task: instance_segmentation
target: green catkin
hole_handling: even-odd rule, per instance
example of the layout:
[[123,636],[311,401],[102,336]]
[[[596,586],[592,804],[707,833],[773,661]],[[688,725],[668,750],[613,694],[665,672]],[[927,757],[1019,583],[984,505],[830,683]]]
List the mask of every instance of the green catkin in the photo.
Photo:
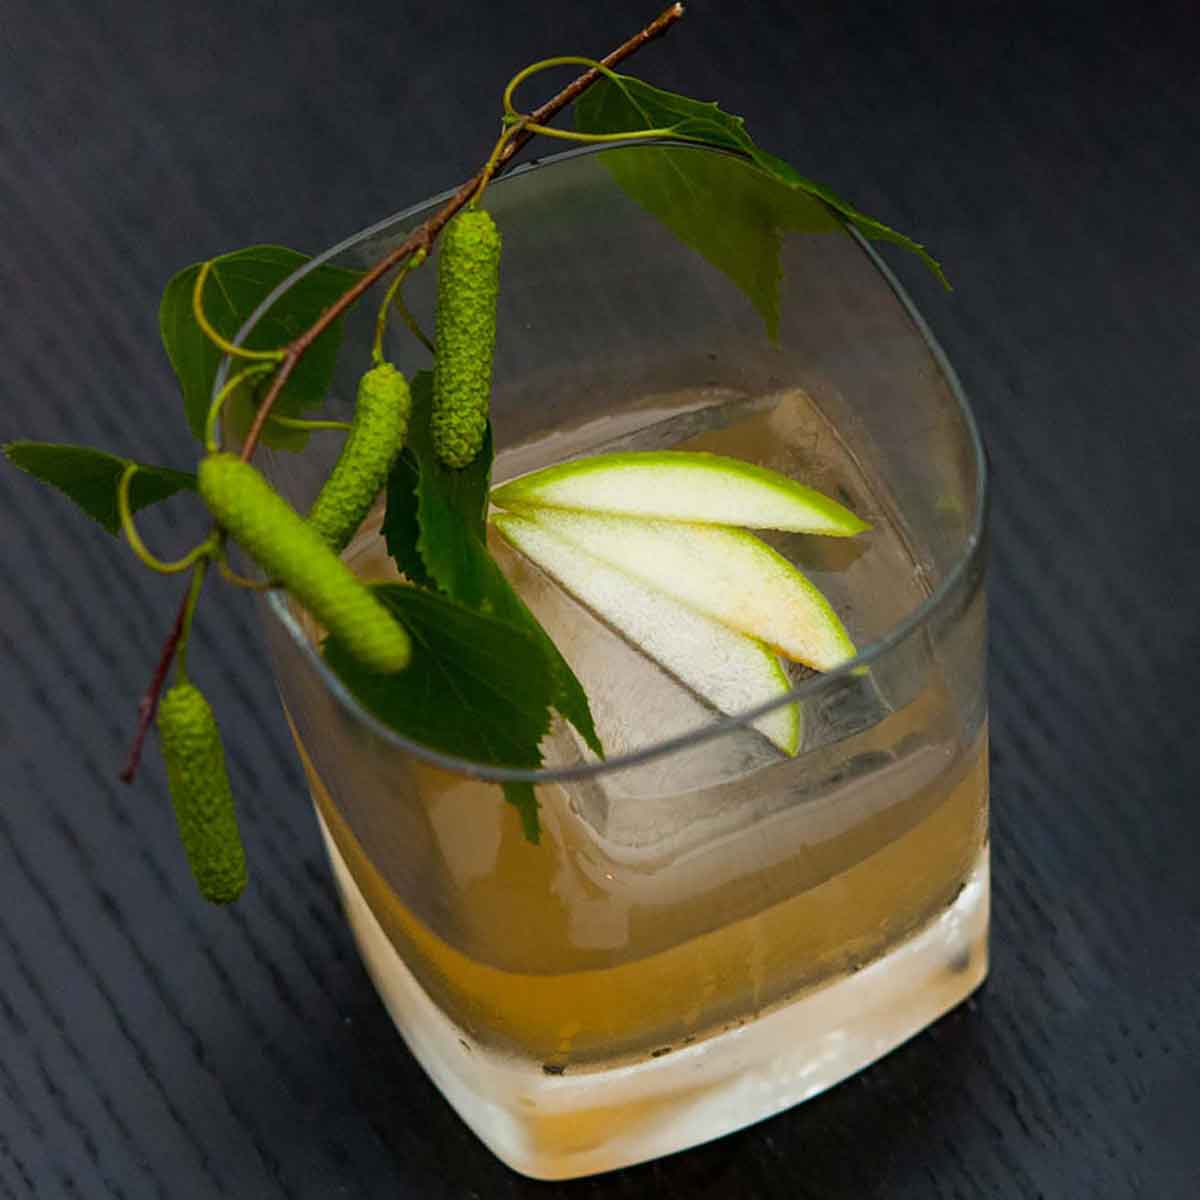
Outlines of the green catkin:
[[434,449],[445,465],[460,468],[470,463],[479,451],[486,431],[496,327],[496,306],[499,284],[500,234],[489,214],[481,210],[469,210],[455,217],[446,227],[439,252],[433,396],[431,427]]
[[225,904],[237,898],[245,887],[247,876],[245,855],[241,840],[220,735],[211,707],[198,689],[189,683],[179,683],[169,690],[159,704],[157,719],[163,757],[167,768],[168,784],[180,835],[192,873],[203,896],[212,903]]
[[215,453],[201,460],[198,470],[198,487],[202,498],[221,526],[254,558],[271,578],[276,579],[362,663],[374,671],[389,673],[404,669],[410,658],[409,636],[372,592],[351,571],[318,532],[289,505],[254,467],[227,453]]
[[386,361],[366,372],[360,382],[352,426],[334,468],[310,509],[308,521],[337,553],[343,550],[359,527],[385,483],[394,462],[403,447],[407,432],[411,403],[408,384],[403,374]]

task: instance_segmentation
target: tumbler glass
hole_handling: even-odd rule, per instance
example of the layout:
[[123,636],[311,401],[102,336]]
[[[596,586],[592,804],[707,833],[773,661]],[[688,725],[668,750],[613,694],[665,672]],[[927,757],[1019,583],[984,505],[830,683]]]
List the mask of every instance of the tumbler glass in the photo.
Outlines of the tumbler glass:
[[[448,1100],[502,1160],[531,1177],[562,1178],[603,1171],[679,1150],[768,1116],[832,1086],[909,1038],[974,991],[987,973],[988,869],[985,659],[985,461],[973,417],[950,368],[915,309],[873,251],[817,204],[781,240],[777,339],[735,279],[746,264],[699,252],[621,185],[647,163],[701,167],[725,194],[755,194],[754,168],[733,155],[693,145],[654,143],[572,151],[511,171],[485,197],[504,240],[494,378],[495,483],[562,460],[613,450],[681,448],[719,452],[773,468],[840,499],[873,526],[858,539],[763,535],[826,593],[861,650],[852,661],[823,675],[793,667],[788,702],[800,707],[802,748],[788,758],[749,724],[761,711],[723,717],[496,538],[493,552],[585,685],[607,754],[599,761],[561,721],[546,735],[543,770],[503,770],[430,750],[377,723],[326,668],[305,616],[275,592],[262,601],[267,643],[349,922],[368,970],[401,1035]],[[336,455],[338,438],[316,437],[303,455],[263,450],[257,460],[278,489],[304,511]],[[438,196],[370,228],[315,259],[275,294],[320,263],[365,268],[443,202]],[[369,355],[375,307],[366,301],[349,315],[326,413],[348,414]],[[346,554],[366,578],[393,578],[376,510]],[[532,781],[542,810],[542,844],[529,844],[498,783]],[[416,319],[432,328],[434,270],[412,274],[404,291]],[[396,322],[388,353],[407,374],[429,365],[428,353]]]

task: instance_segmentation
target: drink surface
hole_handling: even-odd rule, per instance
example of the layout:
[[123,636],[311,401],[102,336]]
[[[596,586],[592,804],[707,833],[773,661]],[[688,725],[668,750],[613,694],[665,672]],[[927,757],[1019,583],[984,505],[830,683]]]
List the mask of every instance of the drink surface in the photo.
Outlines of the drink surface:
[[[305,753],[314,794],[334,841],[377,920],[429,995],[467,1037],[552,1071],[645,1057],[744,1022],[872,962],[951,905],[986,844],[986,734],[955,705],[953,672],[933,654],[900,679],[870,675],[804,708],[805,740],[800,756],[788,759],[752,729],[736,730],[626,770],[538,787],[544,830],[541,846],[528,845],[497,787],[409,761],[386,803],[418,805],[429,835],[418,881],[401,848],[347,820]],[[681,447],[727,454],[778,469],[841,500],[874,526],[858,540],[765,534],[826,593],[861,648],[893,628],[929,594],[926,576],[883,492],[801,391],[762,398],[696,393],[669,402],[599,442],[585,431],[517,448],[497,460],[498,479],[580,451]],[[497,558],[583,682],[610,758],[698,728],[716,717],[706,705],[526,562],[497,544]],[[356,571],[371,579],[395,578],[375,517],[346,553]],[[557,723],[544,747],[548,767],[591,758],[569,727]]]

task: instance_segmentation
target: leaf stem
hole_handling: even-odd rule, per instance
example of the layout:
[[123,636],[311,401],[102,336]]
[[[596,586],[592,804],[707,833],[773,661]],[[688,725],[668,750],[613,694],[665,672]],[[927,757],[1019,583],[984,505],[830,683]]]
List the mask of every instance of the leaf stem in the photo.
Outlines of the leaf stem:
[[406,326],[416,339],[422,343],[432,356],[436,356],[435,342],[424,332],[414,315],[405,303],[402,297],[398,292],[392,304],[399,313]]
[[280,415],[272,414],[270,419],[272,424],[282,428],[302,432],[311,432],[327,430],[334,430],[348,432],[352,427],[351,422],[334,419],[309,419],[293,418]]
[[435,353],[434,344],[422,330],[400,295],[400,289],[408,274],[422,264],[427,256],[426,250],[419,248],[397,273],[381,304],[377,315],[372,350],[372,362],[378,366],[384,362],[382,349],[388,311],[394,306],[400,313],[404,322],[417,339],[423,343],[431,354]]
[[271,590],[280,585],[270,580],[256,580],[242,575],[229,566],[226,556],[222,555],[217,560],[219,570],[223,578],[231,585],[248,590],[259,591]]
[[591,143],[619,142],[632,139],[669,136],[673,132],[668,128],[645,129],[633,131],[604,134],[588,134],[576,131],[557,129],[534,121],[532,116],[519,113],[513,105],[512,97],[517,87],[530,77],[547,69],[565,65],[587,65],[614,82],[617,77],[603,62],[582,56],[556,56],[529,65],[512,78],[505,89],[502,98],[506,119],[533,133],[576,142]]
[[[450,219],[476,196],[485,167],[461,185],[439,211],[425,221],[367,271],[306,330],[288,345],[241,448],[241,458],[247,462],[254,453],[274,403],[301,358],[322,333],[377,282],[418,250],[428,252],[433,242]],[[589,68],[530,115],[533,124],[544,125],[600,78],[604,67],[611,68],[634,54],[650,41],[664,35],[684,14],[684,4],[674,2],[647,26],[600,61],[600,67]],[[497,154],[491,173],[500,172],[534,135],[528,127],[517,128]]]
[[200,268],[193,289],[193,314],[197,323],[205,334],[217,347],[230,356],[250,360],[267,360],[273,363],[281,361],[286,353],[284,349],[262,350],[253,350],[238,346],[221,335],[209,321],[203,309],[203,292],[208,277],[214,265],[214,260],[207,260]]
[[[208,453],[215,453],[217,449],[216,438],[216,431],[221,412],[230,395],[243,383],[250,378],[273,370],[273,363],[259,363],[241,370],[226,382],[211,402],[206,419],[204,434],[205,446]],[[283,421],[287,418],[276,418],[276,420]]]
[[573,130],[559,129],[552,127],[529,125],[527,127],[542,135],[563,140],[588,144],[625,142],[636,139],[674,136],[670,129],[648,129],[608,134],[589,134]]
[[139,702],[137,726],[123,767],[119,776],[124,783],[131,783],[136,776],[146,735],[157,711],[158,701],[180,638],[191,591],[190,587],[181,599],[172,628],[163,644],[157,665],[149,683]]
[[117,495],[119,516],[122,529],[131,548],[140,561],[151,570],[161,574],[177,574],[188,569],[211,553],[214,547],[212,534],[181,558],[168,562],[157,557],[147,548],[136,528],[129,497],[131,482],[139,468],[137,463],[129,463],[124,470],[119,482]]
[[223,531],[218,531],[218,542],[214,556],[219,571],[224,579],[233,586],[249,590],[260,591],[270,590],[279,586],[276,581],[255,579],[242,575],[234,570],[229,564],[227,538]]
[[507,113],[504,118],[504,127],[483,167],[475,178],[475,186],[467,205],[470,210],[475,208],[498,169],[501,156],[510,142],[527,127],[529,117],[512,113],[511,120]]
[[178,677],[182,683],[188,680],[186,666],[187,654],[194,614],[208,565],[208,559],[204,558],[196,563],[188,590],[185,596],[182,614],[182,619],[175,657]]

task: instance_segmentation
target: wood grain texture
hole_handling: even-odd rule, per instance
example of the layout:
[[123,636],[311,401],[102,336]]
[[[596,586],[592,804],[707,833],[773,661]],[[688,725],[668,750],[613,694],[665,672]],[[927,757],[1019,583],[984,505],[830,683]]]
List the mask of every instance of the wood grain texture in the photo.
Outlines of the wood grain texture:
[[[444,1104],[392,1032],[343,925],[264,660],[248,603],[214,589],[199,634],[199,678],[223,722],[254,880],[244,902],[218,913],[196,899],[175,840],[156,754],[133,790],[114,782],[139,693],[174,608],[178,583],[147,577],[109,537],[15,471],[0,471],[0,757],[0,1198],[59,1197],[616,1197],[760,1198],[1189,1197],[1200,1193],[1200,899],[1196,673],[1200,660],[1200,339],[1200,246],[1194,205],[1200,178],[1200,106],[1189,5],[766,3],[694,6],[685,24],[637,63],[652,82],[715,96],[746,115],[763,144],[935,249],[958,288],[946,297],[913,260],[888,253],[959,370],[983,423],[995,474],[992,669],[995,906],[992,979],[974,1001],[860,1077],[760,1127],[660,1163],[570,1185],[531,1185],[497,1164]],[[314,249],[465,176],[487,150],[498,89],[521,64],[551,53],[600,53],[650,16],[655,5],[325,3],[8,0],[0,30],[0,274],[3,289],[0,436],[80,441],[186,469],[192,452],[153,317],[164,280],[192,259],[265,239]],[[199,526],[173,505],[145,521],[154,544],[182,545]]]

